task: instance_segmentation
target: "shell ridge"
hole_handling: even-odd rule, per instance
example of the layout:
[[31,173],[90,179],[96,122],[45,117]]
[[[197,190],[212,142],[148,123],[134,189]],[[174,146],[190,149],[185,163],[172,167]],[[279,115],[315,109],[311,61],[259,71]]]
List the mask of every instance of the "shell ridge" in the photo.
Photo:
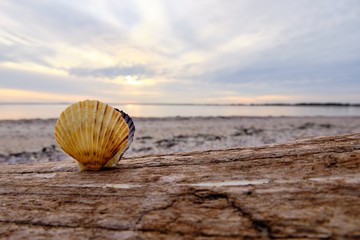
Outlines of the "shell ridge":
[[125,139],[120,146],[120,150],[116,152],[113,158],[109,160],[107,164],[106,163],[105,167],[112,167],[116,166],[116,165],[119,161],[127,149],[126,146],[127,146],[127,142],[125,140],[127,139]]
[[[70,138],[68,138],[68,134],[67,136],[66,131],[63,126],[61,121],[57,121],[57,123],[55,129],[55,137],[60,146],[64,146],[62,148],[65,152],[64,147],[68,148],[69,146],[69,144],[67,143],[71,142]],[[64,136],[66,136],[65,137],[67,141],[64,141],[60,136]],[[58,142],[61,141],[64,142],[64,145],[62,145]],[[60,137],[56,137],[57,136],[59,136]]]
[[[100,105],[96,114],[96,116],[99,116],[99,121],[96,121],[96,126],[98,134],[99,133],[97,137],[96,142],[95,148],[97,149],[101,147],[101,131],[103,119],[103,116],[105,109],[106,106],[102,104],[101,105],[99,101],[99,105]],[[97,160],[101,157],[97,154],[93,157],[97,159],[92,159],[92,161]],[[100,113],[102,114],[99,114]]]
[[117,132],[118,131],[119,133],[117,134],[119,141],[119,143],[116,152],[111,160],[108,161],[114,162],[114,157],[116,160],[115,165],[118,161],[118,153],[123,152],[124,148],[122,144],[123,142],[127,140],[127,131],[128,129],[125,121],[121,116],[119,120],[121,121],[120,127],[119,125]]
[[79,108],[79,103],[76,103],[71,109],[70,107],[72,119],[73,122],[72,122],[75,129],[74,133],[75,133],[76,140],[74,143],[78,149],[81,156],[82,154],[83,156],[84,148],[82,138],[81,120],[78,116],[77,111],[78,106]]
[[[81,130],[78,126],[78,123],[75,112],[74,113],[74,108],[79,108],[79,107],[78,103],[76,103],[67,108],[64,112],[64,114],[68,116],[65,119],[66,125],[68,130],[66,135],[70,135],[72,140],[70,145],[70,149],[74,149],[75,153],[71,154],[69,154],[78,161],[85,162],[86,160],[86,155],[84,158],[84,147],[82,143],[81,139],[79,135],[81,135]],[[69,125],[69,115],[71,115],[72,125]],[[71,129],[72,126],[74,130],[75,128],[75,131],[70,132],[69,129]],[[76,132],[79,131],[79,134]],[[64,151],[67,152],[69,151]]]
[[[96,126],[96,114],[98,107],[99,102],[98,101],[94,101],[94,104],[92,112],[92,118],[91,129],[91,133],[95,131],[94,130]],[[93,134],[91,137],[90,135],[91,139],[91,149],[94,149],[96,147],[95,138]],[[91,158],[95,158],[95,156],[94,151],[91,151],[90,156]]]
[[[57,121],[55,128],[55,136],[58,136],[65,135],[65,131],[62,125],[62,123]],[[56,140],[60,140],[60,138],[56,138]],[[66,137],[68,140],[67,136]]]
[[[105,109],[103,115],[104,113],[103,119],[100,130],[100,135],[99,133],[100,138],[100,142],[99,146],[101,149],[105,148],[105,137],[107,128],[109,113],[109,108],[111,108],[107,105],[105,105]],[[99,157],[100,159],[104,159],[105,157],[106,151],[102,151],[100,156]],[[106,159],[105,164],[107,161]]]
[[[84,106],[83,107],[84,113],[85,118],[86,116],[86,121],[84,121],[84,130],[83,132],[85,141],[84,144],[84,146],[87,142],[88,144],[89,145],[90,141],[89,124],[89,117],[90,119],[89,110],[89,100],[87,100],[83,102],[82,101],[80,105]],[[91,154],[90,148],[91,150],[92,148],[92,146],[89,146],[88,145],[89,149],[89,158]]]
[[127,135],[128,127],[127,129],[126,122],[124,121],[122,121],[121,128],[121,130],[119,134],[120,134],[120,138],[122,139],[126,137]]
[[[118,142],[117,141],[118,148],[117,146],[116,151],[114,155],[118,152],[122,150],[122,145],[124,141],[127,141],[127,136],[122,133],[121,136],[123,137],[117,138]],[[122,131],[123,133],[126,129]]]
[[79,117],[83,117],[84,118],[81,125],[83,140],[83,145],[87,152],[88,157],[86,158],[91,159],[92,151],[93,148],[92,147],[90,144],[90,136],[91,134],[89,130],[89,123],[90,119],[89,108],[89,100],[87,100],[85,101],[80,103],[80,104],[81,109],[79,110],[83,112],[83,114],[79,114]]
[[[70,150],[72,146],[73,147],[75,151],[75,154],[78,156],[80,156],[80,152],[79,152],[77,147],[75,143],[74,135],[69,132],[69,130],[66,131],[66,135],[70,136],[70,143],[69,141],[70,148]],[[68,111],[65,110],[64,113],[65,118],[64,119],[66,127],[68,129],[71,129],[71,125],[70,124]]]
[[[118,115],[116,123],[116,125],[119,125],[115,130],[114,136],[118,136],[118,135],[122,136],[124,131],[127,129],[124,127],[125,122],[121,114],[116,114]],[[119,150],[121,150],[121,140],[125,137],[119,137],[115,139],[119,141],[113,141],[111,145],[111,149],[114,149],[115,153],[112,157],[108,162],[110,162],[116,155]],[[114,145],[118,145],[117,146],[115,150]]]
[[80,146],[83,150],[81,151],[85,151],[84,150],[86,146],[84,139],[84,133],[81,115],[81,102],[80,102],[75,105],[76,107],[76,115],[75,119],[76,125],[76,129],[78,129],[79,133],[79,148]]
[[83,132],[84,132],[81,126],[82,126],[81,110],[83,110],[81,107],[81,102],[71,105],[68,109],[72,116],[74,130],[73,133],[69,133],[73,136],[75,135],[76,140],[74,142],[72,147],[77,150],[78,154],[78,155],[75,159],[81,163],[86,165],[86,162],[88,162],[90,153],[83,139]]
[[[118,121],[122,121],[121,122],[118,128],[117,126],[116,135],[119,136],[120,134],[120,137],[117,137],[116,141],[113,142],[112,145],[118,145],[118,147],[116,147],[116,152],[120,151],[121,149],[121,142],[125,139],[126,141],[126,134],[125,132],[127,129],[125,125],[125,121],[120,116]],[[112,157],[114,157],[115,153]]]
[[88,160],[92,158],[92,146],[88,143],[90,143],[89,137],[90,139],[89,124],[89,100],[85,100],[87,101],[80,102],[78,110],[78,118],[81,124],[80,125],[81,130],[82,142],[83,148],[85,152],[84,153],[86,156]]
[[107,106],[107,109],[109,109],[109,114],[108,112],[107,117],[105,123],[106,128],[103,131],[104,136],[103,137],[104,140],[103,145],[106,149],[107,151],[109,148],[109,144],[108,146],[109,140],[110,140],[112,136],[111,132],[108,131],[111,130],[111,129],[113,122],[112,118],[113,114],[113,108],[109,106]]
[[67,143],[62,140],[58,132],[55,132],[55,137],[57,141],[57,143],[62,147],[60,148],[66,152],[64,148],[64,147],[61,146],[67,146]]
[[129,148],[128,143],[129,142],[123,142],[121,146],[121,147],[123,150],[118,152],[119,156],[118,157],[117,162],[119,162],[124,154],[128,149]]
[[107,141],[108,136],[107,135],[111,118],[111,114],[113,113],[113,108],[106,104],[104,104],[105,108],[102,114],[103,115],[102,122],[99,134],[100,140],[100,142],[99,147],[104,150],[100,152],[101,154],[99,157],[98,161],[102,160],[101,161],[103,166],[104,165],[110,160],[112,156],[110,154],[108,150]]
[[[118,123],[121,115],[119,114],[113,114],[112,116],[116,115],[115,116],[115,118],[112,118],[111,121],[110,129],[111,131],[108,135],[106,146],[107,146],[107,151],[111,151],[111,157],[108,161],[116,154],[118,147],[115,147],[120,144],[118,143],[117,138],[114,138],[114,135],[115,137],[117,133],[119,128],[115,128]],[[116,110],[115,112],[113,108],[112,110],[112,113],[116,113]],[[113,139],[112,141],[110,140]]]

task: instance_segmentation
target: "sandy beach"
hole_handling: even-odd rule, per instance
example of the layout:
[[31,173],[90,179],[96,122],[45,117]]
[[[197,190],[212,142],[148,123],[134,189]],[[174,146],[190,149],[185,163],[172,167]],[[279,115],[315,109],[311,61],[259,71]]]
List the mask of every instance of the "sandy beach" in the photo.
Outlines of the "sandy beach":
[[[360,133],[360,117],[193,117],[189,118],[175,117],[173,118],[135,118],[136,132],[134,141],[124,157],[140,156],[150,154],[162,154],[180,152],[202,151],[213,149],[221,149],[254,146],[260,146],[266,144],[282,143],[311,137],[336,135],[356,133]],[[12,164],[57,161],[72,159],[61,151],[54,138],[53,131],[56,119],[43,120],[39,119],[31,120],[6,120],[0,121],[0,163]]]

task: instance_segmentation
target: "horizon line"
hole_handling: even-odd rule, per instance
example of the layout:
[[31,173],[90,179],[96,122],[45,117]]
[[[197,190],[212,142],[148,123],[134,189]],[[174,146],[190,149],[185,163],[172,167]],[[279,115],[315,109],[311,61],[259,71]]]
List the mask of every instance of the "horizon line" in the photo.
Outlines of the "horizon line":
[[[165,105],[172,106],[328,106],[351,107],[360,107],[360,103],[333,102],[308,102],[286,103],[256,103],[159,103],[129,102],[110,102],[109,105],[152,105],[167,106]],[[0,105],[70,105],[75,102],[0,102]]]

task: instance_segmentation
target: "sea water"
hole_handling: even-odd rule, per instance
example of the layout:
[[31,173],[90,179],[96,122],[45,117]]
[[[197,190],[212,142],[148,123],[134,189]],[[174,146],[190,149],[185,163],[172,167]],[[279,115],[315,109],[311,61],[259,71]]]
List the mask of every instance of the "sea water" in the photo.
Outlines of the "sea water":
[[[217,116],[275,116],[360,116],[360,107],[356,106],[263,106],[241,105],[194,105],[186,104],[182,105],[164,104],[112,104],[112,106],[121,109],[133,117],[174,117]],[[60,114],[69,104],[0,104],[0,120],[7,119],[11,120],[22,119],[33,119],[37,118],[41,119],[58,118]]]

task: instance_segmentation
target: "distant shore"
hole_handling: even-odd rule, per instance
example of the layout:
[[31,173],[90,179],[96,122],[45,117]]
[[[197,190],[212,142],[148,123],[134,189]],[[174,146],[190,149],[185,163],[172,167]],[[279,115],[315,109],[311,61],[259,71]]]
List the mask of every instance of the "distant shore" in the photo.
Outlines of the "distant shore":
[[[148,103],[144,104],[140,103],[123,104],[113,103],[108,103],[112,106],[122,110],[133,117],[174,117],[178,116],[193,117],[199,117],[224,116],[228,117],[235,116],[243,116],[266,117],[271,116],[275,117],[286,116],[295,116],[299,117],[306,116],[313,117],[317,116],[340,117],[347,117],[360,116],[360,104],[336,103],[308,103],[286,104],[279,103],[265,104],[255,104],[251,105],[239,104],[180,104]],[[57,118],[65,108],[69,106],[69,103],[12,103],[4,104],[0,104],[0,120],[32,119],[37,118],[44,119]]]
[[[220,149],[256,146],[267,144],[285,143],[291,141],[312,137],[360,133],[360,117],[172,117],[168,118],[134,118],[136,128],[135,139],[129,150],[124,156],[128,157],[152,154],[164,154],[177,152],[203,151],[213,149]],[[10,164],[44,162],[72,159],[63,153],[54,139],[53,131],[56,119],[31,119],[29,120],[0,120],[0,163],[6,163]]]
[[[310,102],[288,103],[250,103],[246,104],[238,103],[225,103],[221,104],[217,103],[149,103],[125,102],[121,103],[107,103],[113,105],[148,105],[171,106],[310,106],[308,107],[314,106],[314,107],[318,106],[327,107],[327,106],[332,107],[360,107],[360,103],[353,103],[331,102]],[[74,102],[0,102],[0,105],[69,105]]]

